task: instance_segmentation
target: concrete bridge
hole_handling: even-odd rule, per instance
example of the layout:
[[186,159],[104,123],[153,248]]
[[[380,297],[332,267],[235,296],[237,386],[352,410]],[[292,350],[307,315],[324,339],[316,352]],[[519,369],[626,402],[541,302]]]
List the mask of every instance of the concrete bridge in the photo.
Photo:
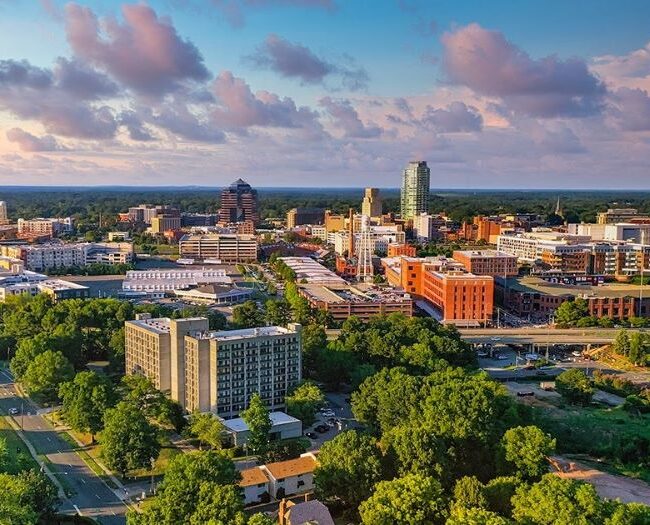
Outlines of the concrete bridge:
[[[476,344],[482,343],[501,344],[540,345],[568,344],[579,345],[602,345],[612,343],[620,329],[616,328],[611,329],[597,328],[581,328],[561,329],[550,327],[524,327],[520,328],[495,328],[459,329],[462,340]],[[638,329],[643,332],[650,333],[649,329]]]

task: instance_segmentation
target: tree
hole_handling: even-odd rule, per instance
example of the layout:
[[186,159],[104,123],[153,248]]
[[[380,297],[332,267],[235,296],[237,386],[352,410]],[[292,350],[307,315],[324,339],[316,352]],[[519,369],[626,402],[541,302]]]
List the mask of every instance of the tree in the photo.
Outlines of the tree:
[[157,458],[161,448],[158,439],[157,429],[149,423],[144,413],[133,404],[127,401],[122,401],[113,408],[108,409],[104,416],[104,429],[100,436],[100,442],[102,446],[102,456],[110,468],[120,473],[123,478],[130,469],[143,468],[149,465],[151,458]]
[[62,415],[70,426],[77,431],[90,433],[94,443],[95,436],[103,427],[103,417],[106,410],[114,405],[116,396],[111,382],[104,376],[94,372],[84,371],[77,374],[73,380],[62,384],[59,389],[59,394],[62,400]]
[[504,454],[505,460],[513,465],[518,473],[525,479],[534,480],[540,478],[548,469],[548,457],[555,452],[556,441],[536,426],[520,426],[507,430],[501,440],[501,446]]
[[5,525],[36,525],[40,516],[35,509],[25,505],[22,501],[22,493],[21,488],[16,481],[16,476],[12,476],[8,474],[0,474],[0,485],[3,489],[0,493],[0,524]]
[[196,412],[191,415],[188,429],[189,433],[195,436],[201,443],[209,445],[212,449],[221,449],[224,436],[225,428],[222,422],[210,413],[202,413]]
[[532,485],[519,487],[512,499],[513,511],[513,516],[517,522],[533,525],[548,525],[552,524],[565,525],[590,525],[603,522],[606,509],[592,485],[568,479],[560,478],[553,474],[546,474],[539,482]]
[[0,485],[3,489],[0,493],[0,524],[5,525],[35,525],[39,522],[39,518],[48,517],[55,512],[59,502],[56,488],[43,474],[32,471],[26,471],[16,475],[0,474]]
[[249,300],[240,305],[238,305],[233,308],[233,323],[239,328],[251,328],[264,326],[264,314],[258,307],[255,301]]
[[28,367],[23,377],[23,383],[30,395],[47,402],[54,402],[58,400],[58,391],[59,385],[72,379],[74,375],[74,370],[71,364],[64,356],[61,352],[56,352],[49,350],[35,357]]
[[617,504],[610,517],[605,520],[605,525],[646,525],[650,524],[650,506],[638,503],[629,503],[625,504]]
[[6,440],[4,437],[0,437],[0,473],[6,470],[10,458]]
[[[141,514],[135,512],[128,515],[129,525],[174,525],[182,523],[190,523],[197,511],[201,513],[212,511],[228,513],[236,516],[241,506],[239,494],[235,502],[233,491],[229,489],[223,493],[218,487],[233,486],[239,479],[239,475],[232,461],[224,453],[216,451],[198,451],[175,456],[170,462],[158,490],[158,494],[152,506]],[[226,505],[220,506],[218,501],[213,495],[226,498]],[[214,523],[208,520],[202,523]],[[227,521],[222,525],[229,525]]]
[[327,338],[326,333],[323,327],[313,324],[304,327],[301,334],[302,343],[303,363],[305,369],[309,371],[316,368],[317,364],[318,356],[321,350],[325,348],[327,344]]
[[381,465],[378,445],[372,437],[350,430],[341,433],[331,440],[324,443],[320,450],[319,457],[319,466],[315,469],[314,480],[317,496],[326,501],[339,501],[348,508],[356,508],[360,503],[371,495],[374,484],[381,479]]
[[565,301],[555,310],[555,321],[559,327],[566,327],[575,326],[580,319],[589,315],[588,304],[586,300],[581,298],[576,298],[575,300]]
[[514,476],[504,476],[494,478],[485,484],[483,492],[487,502],[487,508],[491,511],[504,516],[510,517],[512,513],[512,509],[511,500],[515,493],[517,488],[524,483],[520,479]]
[[555,382],[557,392],[570,403],[585,405],[589,404],[593,395],[593,389],[589,379],[583,371],[579,369],[569,369],[557,376]]
[[630,351],[630,338],[626,330],[622,329],[617,334],[613,343],[612,348],[614,351],[616,353],[623,356],[628,356]]
[[249,520],[247,525],[276,525],[278,521],[262,513],[257,513],[252,515]]
[[508,525],[509,521],[495,513],[484,509],[474,507],[472,508],[467,508],[460,506],[451,508],[449,519],[446,521],[446,525]]
[[265,317],[267,325],[280,326],[286,326],[291,320],[291,311],[289,303],[284,299],[276,300],[270,299],[265,302]]
[[210,483],[202,483],[199,489],[198,500],[196,507],[189,520],[189,525],[203,525],[208,523],[215,525],[245,525],[246,519],[243,510],[243,503],[239,487],[232,485],[217,485]]
[[164,393],[155,388],[152,381],[144,376],[138,375],[130,375],[122,377],[123,396],[124,400],[131,402],[140,410],[145,414],[147,418],[161,426],[172,426],[180,434],[186,423],[184,416],[183,410],[179,403],[171,399]]
[[248,408],[241,412],[241,416],[247,425],[249,430],[247,444],[248,448],[255,454],[259,456],[264,456],[268,450],[269,440],[269,435],[272,427],[272,423],[269,415],[269,411],[258,393],[254,393],[250,400]]
[[465,476],[458,480],[454,488],[454,506],[458,506],[466,508],[471,508],[476,507],[481,508],[485,508],[487,503],[483,493],[484,485],[474,476]]
[[315,420],[315,414],[318,409],[322,407],[325,401],[325,397],[322,391],[313,383],[309,382],[305,382],[294,389],[286,398],[286,403],[287,413],[303,422],[303,427],[311,426]]
[[397,523],[407,525],[425,525],[444,524],[447,513],[441,484],[432,478],[417,474],[410,474],[404,477],[377,483],[373,494],[359,506],[359,511],[363,525],[393,525]]

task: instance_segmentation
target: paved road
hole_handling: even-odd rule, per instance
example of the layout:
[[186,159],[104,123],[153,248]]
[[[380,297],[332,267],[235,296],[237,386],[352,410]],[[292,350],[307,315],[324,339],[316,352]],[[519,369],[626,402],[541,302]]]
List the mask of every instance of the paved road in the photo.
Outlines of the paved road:
[[35,449],[37,453],[45,455],[50,462],[49,467],[63,483],[66,490],[71,489],[74,493],[68,500],[63,502],[60,508],[61,512],[74,512],[76,506],[84,516],[91,516],[103,525],[124,525],[127,508],[114,493],[99,477],[95,475],[68,443],[62,439],[46,419],[36,413],[36,408],[29,401],[22,398],[17,394],[10,376],[3,369],[0,373],[0,411],[6,414],[11,407],[20,408],[22,402],[26,415],[15,417],[16,422],[23,425],[24,433]]
[[[473,343],[492,343],[497,342],[503,344],[535,344],[539,345],[552,344],[607,344],[612,342],[621,329],[585,328],[561,329],[550,327],[526,327],[522,328],[497,328],[459,329],[460,336],[465,341]],[[649,332],[648,330],[641,329],[641,331]]]

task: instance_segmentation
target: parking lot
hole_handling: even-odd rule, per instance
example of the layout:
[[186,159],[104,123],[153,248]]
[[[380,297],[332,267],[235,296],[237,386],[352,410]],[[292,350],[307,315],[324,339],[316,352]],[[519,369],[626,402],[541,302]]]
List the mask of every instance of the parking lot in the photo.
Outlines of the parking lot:
[[[318,450],[324,442],[332,439],[341,432],[347,429],[356,428],[359,426],[352,414],[350,403],[345,400],[350,398],[348,394],[328,393],[326,396],[327,405],[325,408],[331,410],[333,415],[325,415],[322,411],[317,414],[315,423],[309,427],[303,429],[303,434],[307,436],[307,433],[313,434],[314,437],[308,436],[311,443],[310,450]],[[315,429],[322,426],[325,432],[319,432]],[[326,431],[324,427],[328,427]]]

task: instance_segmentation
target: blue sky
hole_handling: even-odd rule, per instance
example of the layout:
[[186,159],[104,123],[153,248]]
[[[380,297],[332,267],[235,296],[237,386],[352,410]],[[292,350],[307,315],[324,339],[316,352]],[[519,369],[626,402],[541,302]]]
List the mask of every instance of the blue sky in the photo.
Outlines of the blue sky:
[[[370,183],[395,187],[400,167],[413,156],[429,159],[441,187],[516,187],[649,187],[650,141],[650,1],[568,1],[260,0],[163,0],[135,3],[96,1],[69,3],[50,0],[19,2],[0,0],[0,163],[0,184],[21,183],[102,183],[110,172],[118,183],[148,184],[221,183],[239,175],[263,186],[322,185],[324,176],[334,185],[359,186]],[[27,71],[51,76],[48,85],[21,85],[15,64]],[[81,78],[105,89],[80,96],[64,79]],[[150,49],[148,39],[161,38],[160,52]]]

